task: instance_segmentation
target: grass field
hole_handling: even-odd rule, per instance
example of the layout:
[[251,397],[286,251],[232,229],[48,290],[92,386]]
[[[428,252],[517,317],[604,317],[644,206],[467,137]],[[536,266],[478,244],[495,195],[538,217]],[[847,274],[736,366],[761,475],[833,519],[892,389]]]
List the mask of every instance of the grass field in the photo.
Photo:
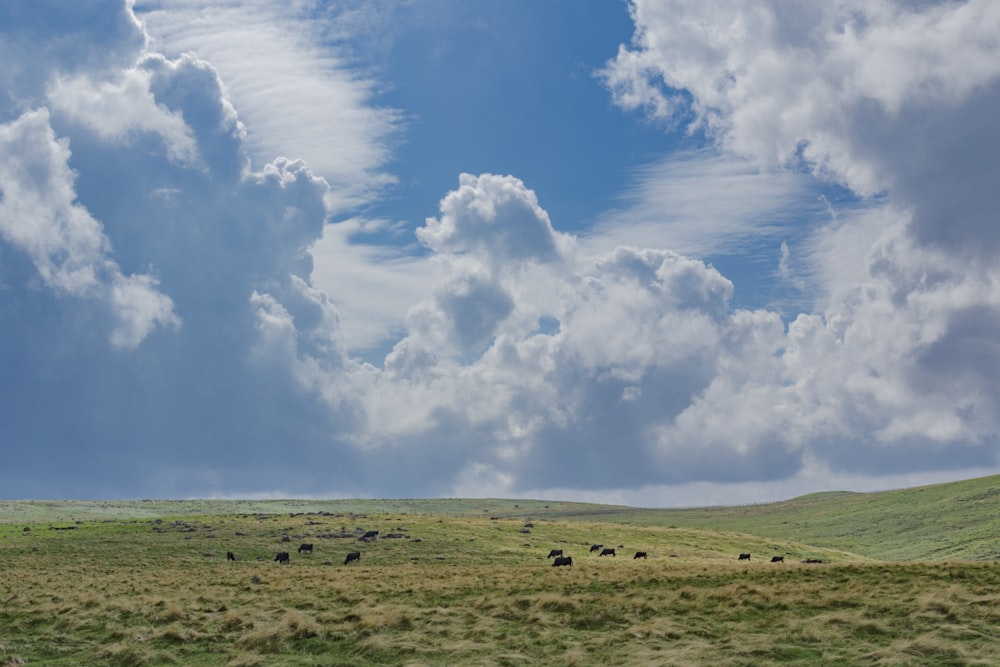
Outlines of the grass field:
[[[704,526],[692,516],[689,527],[664,521],[675,512],[536,501],[476,500],[392,501],[137,501],[122,503],[0,503],[0,665],[710,665],[1000,665],[1000,565],[983,560],[888,562],[843,548],[831,534],[810,543],[796,538],[805,508],[851,495],[791,500],[789,519],[766,506],[728,509],[761,513],[738,525],[710,526],[733,521],[724,508],[708,511]],[[940,498],[967,497],[978,482],[895,493],[912,507],[914,493]],[[546,554],[558,548],[574,558],[574,566],[554,568]],[[923,551],[949,540],[944,528],[939,535],[916,539]],[[589,553],[594,542],[619,549],[614,558]],[[856,512],[857,532],[864,535],[866,512]],[[273,562],[277,551],[290,551],[290,564]],[[346,553],[361,551],[360,562],[344,565]],[[296,553],[302,542],[315,544],[313,554]],[[358,541],[369,530],[379,530],[377,541]],[[749,563],[735,558],[741,551],[753,554]],[[631,558],[640,549],[648,559]],[[769,563],[779,553],[786,562]]]
[[1000,475],[956,482],[875,493],[821,493],[770,504],[700,509],[650,510],[597,510],[588,519],[626,521],[640,525],[668,525],[726,531],[738,531],[842,549],[877,559],[899,561],[928,560],[995,560],[1000,558]]

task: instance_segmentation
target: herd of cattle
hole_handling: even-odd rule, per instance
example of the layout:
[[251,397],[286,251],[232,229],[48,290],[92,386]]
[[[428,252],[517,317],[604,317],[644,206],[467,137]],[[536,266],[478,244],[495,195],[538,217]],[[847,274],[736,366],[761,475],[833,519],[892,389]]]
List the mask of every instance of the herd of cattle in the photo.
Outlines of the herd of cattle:
[[[563,549],[551,549],[546,558],[552,560],[552,567],[573,566],[573,558],[565,553]],[[616,559],[618,551],[624,549],[624,545],[620,544],[615,547],[606,547],[602,544],[594,544],[590,545],[589,552],[600,557],[610,556]],[[365,530],[357,527],[354,537],[360,542],[368,543],[380,539],[378,530]],[[288,564],[292,561],[289,551],[282,551],[275,554],[274,561],[280,564]],[[361,551],[351,551],[346,554],[344,565],[360,561]],[[314,554],[314,543],[303,543],[298,547],[297,554]],[[634,551],[633,560],[649,558],[646,551]],[[343,530],[338,534],[318,534],[317,537],[349,537]],[[784,563],[784,555],[775,555],[770,558],[770,563]],[[738,553],[738,561],[751,561],[751,553]],[[809,558],[800,562],[807,564],[824,563],[821,559]],[[239,559],[231,550],[226,553],[227,560],[234,561]],[[394,538],[407,537],[401,533],[393,533],[382,536],[386,538]],[[520,532],[529,532],[534,525],[528,522]],[[290,541],[289,536],[285,535],[282,539],[283,543]]]
[[[565,555],[563,549],[552,549],[546,558],[553,559],[553,567],[566,566],[572,566],[573,562],[572,557]],[[599,552],[598,556],[616,556],[616,548],[606,548],[600,544],[593,544],[590,548],[590,553]],[[648,555],[646,551],[636,551],[632,559],[646,559]],[[738,561],[750,561],[751,557],[750,553],[740,553],[738,557]],[[770,560],[771,563],[784,563],[784,556],[775,555]],[[823,561],[819,559],[805,559],[802,563],[822,563]],[[618,545],[619,549],[624,547]]]
[[[290,564],[290,554],[286,551],[276,553],[274,560],[280,564]],[[356,551],[354,552],[349,552],[346,557],[344,563],[346,565],[360,560],[361,553]],[[298,550],[299,553],[305,552],[311,554],[313,551],[313,545],[303,543]],[[231,552],[227,552],[227,560],[236,560],[235,555]]]
[[[574,561],[571,556],[564,555],[564,549],[551,549],[546,559],[553,559],[553,567],[572,566]],[[616,557],[616,548],[607,548],[600,544],[591,544],[590,553],[598,552],[599,557],[609,556]],[[276,554],[274,561],[280,564],[290,564],[290,554],[286,550]],[[361,553],[357,551],[353,551],[346,554],[344,565],[360,561]],[[298,549],[298,553],[307,553],[312,554],[314,545],[310,543],[302,543]],[[370,531],[358,540],[367,542],[377,539],[378,531]],[[649,555],[644,551],[636,551],[632,559],[646,559]],[[751,561],[751,553],[739,553],[738,561]],[[784,556],[771,556],[770,563],[784,563]],[[227,551],[227,560],[234,561],[238,559],[232,551]],[[822,560],[809,558],[801,562],[805,563],[822,563]],[[622,544],[617,546],[618,550],[623,548]]]

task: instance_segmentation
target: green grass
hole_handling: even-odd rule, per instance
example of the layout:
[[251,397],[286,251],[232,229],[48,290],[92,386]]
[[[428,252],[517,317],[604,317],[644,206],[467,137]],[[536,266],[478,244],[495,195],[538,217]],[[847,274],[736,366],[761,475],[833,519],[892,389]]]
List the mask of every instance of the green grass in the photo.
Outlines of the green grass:
[[[995,665],[1000,617],[1000,565],[990,560],[996,552],[998,477],[876,494],[823,493],[769,505],[691,510],[657,510],[529,500],[140,501],[0,502],[0,667],[27,665],[536,665]],[[573,568],[553,568],[545,555],[554,547],[575,558]],[[593,542],[620,548],[615,559],[589,553]],[[367,530],[380,530],[380,539],[366,544],[356,539]],[[361,562],[344,566],[344,555],[361,550]],[[274,563],[274,554],[291,551],[290,565]],[[295,553],[302,541],[316,545],[312,555]],[[766,562],[773,553],[786,556],[783,565]],[[736,561],[740,552],[753,553],[751,563]],[[647,561],[630,558],[639,550],[649,553]],[[225,552],[234,551],[240,559],[227,563]],[[825,561],[818,565],[800,563],[808,557]]]
[[[0,534],[0,665],[519,665],[676,664],[680,665],[991,664],[1000,610],[1000,568],[984,563],[878,563],[838,551],[734,533],[601,522],[536,519],[527,531],[521,519],[395,513],[359,515],[227,515],[86,521],[69,530],[50,530],[47,521],[24,527],[7,524]],[[735,555],[744,549],[758,554],[785,553],[787,563],[737,562]],[[601,558],[588,552],[592,541],[625,545],[621,556]],[[573,568],[553,568],[545,557],[551,548],[561,548],[575,559]],[[278,549],[292,552],[292,564],[280,565],[271,560]],[[357,542],[362,530],[377,530],[383,538],[371,543]],[[343,566],[345,552],[362,550],[361,563]],[[294,552],[301,540],[317,545],[312,556]],[[806,555],[829,561],[819,566],[796,562]],[[648,551],[649,560],[632,560],[634,550]],[[238,562],[225,561],[228,549],[238,553]]]
[[824,492],[772,504],[689,509],[649,509],[555,501],[487,499],[433,499],[269,500],[259,501],[237,500],[33,501],[0,501],[0,531],[4,524],[85,521],[105,519],[254,514],[337,514],[348,516],[367,514],[428,515],[452,517],[498,517],[513,520],[546,519],[657,527],[675,526],[754,535],[850,552],[874,559],[900,561],[925,560],[992,560],[1000,558],[1000,475],[958,482],[876,493]]
[[279,514],[326,513],[350,515],[355,514],[430,514],[450,516],[479,516],[520,517],[528,515],[560,516],[629,509],[623,506],[557,501],[490,499],[366,499],[310,500],[288,499],[284,500],[131,500],[109,501],[81,500],[0,500],[0,523],[114,519],[253,514]]
[[619,521],[639,525],[662,525],[747,533],[845,550],[875,559],[899,561],[926,560],[994,560],[1000,557],[1000,475],[957,482],[874,493],[831,493],[811,494],[783,502],[757,505],[692,509],[596,511],[587,518],[594,520]]

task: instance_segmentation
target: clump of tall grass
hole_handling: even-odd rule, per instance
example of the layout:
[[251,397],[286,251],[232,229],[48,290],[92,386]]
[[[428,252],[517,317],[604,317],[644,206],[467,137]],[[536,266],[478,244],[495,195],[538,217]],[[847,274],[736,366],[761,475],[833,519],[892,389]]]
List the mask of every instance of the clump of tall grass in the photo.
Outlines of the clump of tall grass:
[[[13,656],[0,663],[4,667],[22,667],[27,664],[27,660],[23,658],[15,656]],[[0,651],[5,651],[4,647],[0,644]]]
[[115,667],[141,667],[152,664],[156,664],[155,652],[148,648],[131,643],[116,642],[100,648],[96,653],[96,657],[105,664]]
[[323,637],[325,634],[323,627],[318,623],[314,617],[306,615],[297,610],[287,610],[282,620],[282,625],[290,637],[297,640],[316,637]]
[[261,653],[280,653],[287,643],[288,638],[278,624],[271,623],[266,625],[259,625],[240,636],[237,643],[240,648]]
[[255,626],[252,618],[247,612],[239,610],[229,610],[223,619],[221,625],[222,630],[228,632],[232,632],[251,629]]
[[230,655],[228,660],[226,663],[226,667],[261,667],[264,663],[261,657],[255,653],[240,652],[234,655]]
[[178,621],[184,619],[184,612],[180,605],[175,601],[171,600],[169,601],[161,599],[152,606],[153,610],[152,618],[156,621],[169,623]]
[[305,639],[318,637],[322,638],[326,636],[323,626],[312,617],[293,609],[282,610],[279,618],[266,622],[262,621],[258,623],[251,622],[242,626],[248,629],[240,636],[238,643],[242,648],[265,653],[275,653],[279,652],[292,642]]
[[380,604],[382,605],[367,606],[354,612],[358,615],[357,626],[365,630],[393,629],[406,630],[413,628],[413,619],[409,608],[398,604]]
[[969,663],[961,650],[956,646],[944,643],[932,636],[921,636],[912,641],[896,642],[888,648],[875,652],[870,656],[880,664],[893,665],[928,664],[939,665],[965,665]]
[[174,622],[160,630],[156,635],[156,639],[174,643],[187,643],[199,639],[202,635],[191,628],[183,626],[180,623]]

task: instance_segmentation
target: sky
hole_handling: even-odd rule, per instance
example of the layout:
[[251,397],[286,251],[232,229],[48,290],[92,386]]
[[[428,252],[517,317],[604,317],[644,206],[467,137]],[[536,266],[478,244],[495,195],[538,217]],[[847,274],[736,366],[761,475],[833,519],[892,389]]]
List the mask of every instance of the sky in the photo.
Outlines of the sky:
[[1000,228],[994,190],[1000,179],[1000,5],[990,0],[757,0],[503,0],[293,0],[43,0],[0,4],[0,431],[0,497],[12,499],[533,497],[671,507],[766,502],[824,490],[870,491],[1000,474]]

